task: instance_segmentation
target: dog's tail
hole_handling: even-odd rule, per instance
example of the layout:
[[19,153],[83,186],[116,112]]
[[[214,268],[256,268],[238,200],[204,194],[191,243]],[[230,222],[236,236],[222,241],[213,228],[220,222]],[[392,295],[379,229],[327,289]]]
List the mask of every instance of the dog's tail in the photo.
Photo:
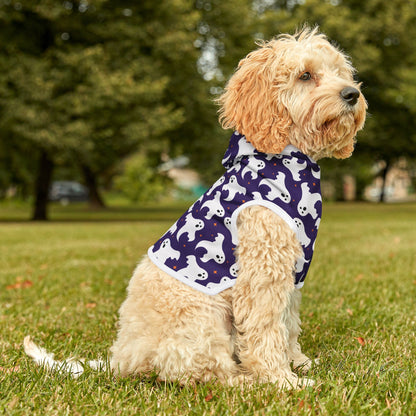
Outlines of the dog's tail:
[[99,371],[105,371],[107,367],[106,362],[102,360],[96,360],[86,361],[82,359],[69,358],[63,361],[58,361],[54,359],[54,353],[48,353],[45,349],[38,346],[32,341],[31,336],[25,336],[23,343],[25,353],[32,358],[36,364],[44,367],[52,371],[55,371],[61,373],[69,373],[72,377],[77,378],[83,373],[86,366]]

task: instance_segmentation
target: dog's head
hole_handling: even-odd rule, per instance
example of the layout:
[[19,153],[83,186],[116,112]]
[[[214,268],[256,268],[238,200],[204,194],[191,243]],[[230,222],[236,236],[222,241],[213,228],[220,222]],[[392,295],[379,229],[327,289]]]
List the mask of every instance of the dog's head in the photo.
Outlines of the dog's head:
[[262,43],[260,48],[252,52],[240,61],[238,69],[229,81],[222,96],[218,100],[221,106],[220,119],[224,128],[232,128],[245,135],[257,150],[267,153],[279,153],[289,144],[293,144],[306,154],[316,159],[326,157],[347,158],[353,152],[356,134],[364,125],[367,105],[358,85],[353,78],[354,70],[348,58],[341,52],[327,41],[326,37],[315,29],[306,28],[294,35],[282,35],[268,42]]

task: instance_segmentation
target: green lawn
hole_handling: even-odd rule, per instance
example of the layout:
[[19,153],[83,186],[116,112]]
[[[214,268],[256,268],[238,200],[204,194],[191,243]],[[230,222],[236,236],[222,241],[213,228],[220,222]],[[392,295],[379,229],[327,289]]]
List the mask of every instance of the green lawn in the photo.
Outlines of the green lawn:
[[108,373],[98,373],[88,370],[78,379],[45,371],[36,367],[23,353],[22,342],[25,335],[31,334],[38,344],[56,353],[57,359],[67,358],[71,354],[93,359],[105,355],[116,334],[117,310],[125,295],[125,288],[134,267],[149,245],[165,231],[183,210],[184,206],[152,206],[139,210],[124,208],[96,214],[80,206],[53,209],[51,223],[31,223],[20,221],[28,216],[26,207],[0,207],[0,229],[0,414],[61,415],[201,414],[224,415],[270,414],[281,415],[416,415],[416,372],[414,362],[416,355],[416,205],[326,204],[312,266],[303,291],[304,297],[301,312],[304,332],[301,339],[304,351],[311,356],[320,358],[321,364],[309,373],[317,382],[315,387],[302,391],[282,392],[272,385],[259,385],[251,389],[227,388],[215,385],[201,385],[182,388],[174,384],[159,384],[153,379],[115,379]]

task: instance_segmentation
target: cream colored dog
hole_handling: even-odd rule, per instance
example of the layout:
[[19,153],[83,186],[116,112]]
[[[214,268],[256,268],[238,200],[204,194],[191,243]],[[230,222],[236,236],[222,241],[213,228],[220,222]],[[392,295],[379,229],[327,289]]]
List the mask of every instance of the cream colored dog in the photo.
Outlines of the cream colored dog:
[[[111,349],[110,366],[120,376],[145,374],[156,369],[161,380],[202,381],[216,380],[229,384],[251,383],[256,381],[277,383],[281,387],[308,385],[312,381],[300,378],[291,370],[291,365],[308,370],[312,362],[301,350],[298,340],[300,329],[299,309],[301,294],[294,284],[295,267],[302,250],[299,240],[287,222],[264,206],[252,204],[240,211],[237,221],[238,244],[236,252],[238,275],[233,286],[214,295],[203,293],[176,279],[157,266],[146,256],[136,269],[128,287],[128,295],[121,307],[118,337]],[[363,127],[366,113],[366,102],[353,78],[354,71],[347,57],[328,42],[324,35],[307,28],[293,36],[282,35],[266,43],[243,59],[219,100],[222,127],[237,130],[259,152],[278,155],[290,144],[315,161],[324,157],[347,158],[353,152],[356,133]],[[33,356],[33,344],[26,338],[26,351]]]

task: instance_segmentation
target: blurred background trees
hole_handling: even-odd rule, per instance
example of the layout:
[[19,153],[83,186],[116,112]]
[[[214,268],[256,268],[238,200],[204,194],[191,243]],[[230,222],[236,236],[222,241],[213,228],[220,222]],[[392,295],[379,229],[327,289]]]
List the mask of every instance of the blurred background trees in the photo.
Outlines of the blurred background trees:
[[[354,159],[340,163],[324,162],[324,177],[338,183],[345,173],[354,174],[359,188],[363,188],[372,176],[371,166],[380,160],[384,178],[395,161],[404,156],[410,163],[416,159],[415,113],[416,109],[416,54],[413,43],[416,38],[416,0],[297,0],[213,0],[109,1],[0,0],[0,196],[13,187],[21,198],[33,198],[33,219],[47,219],[48,188],[54,178],[78,179],[88,187],[91,205],[103,207],[102,186],[111,187],[115,175],[119,185],[135,187],[131,180],[138,174],[145,176],[152,172],[156,189],[163,189],[164,180],[158,178],[157,167],[164,159],[186,154],[190,159],[191,166],[199,170],[203,180],[210,181],[221,171],[220,159],[228,143],[229,132],[222,131],[218,124],[214,99],[243,56],[254,47],[254,39],[267,39],[281,32],[293,32],[305,22],[319,25],[323,31],[351,56],[369,104],[370,115],[364,132],[360,134]],[[131,192],[138,199],[150,197],[144,188],[143,194]]]

